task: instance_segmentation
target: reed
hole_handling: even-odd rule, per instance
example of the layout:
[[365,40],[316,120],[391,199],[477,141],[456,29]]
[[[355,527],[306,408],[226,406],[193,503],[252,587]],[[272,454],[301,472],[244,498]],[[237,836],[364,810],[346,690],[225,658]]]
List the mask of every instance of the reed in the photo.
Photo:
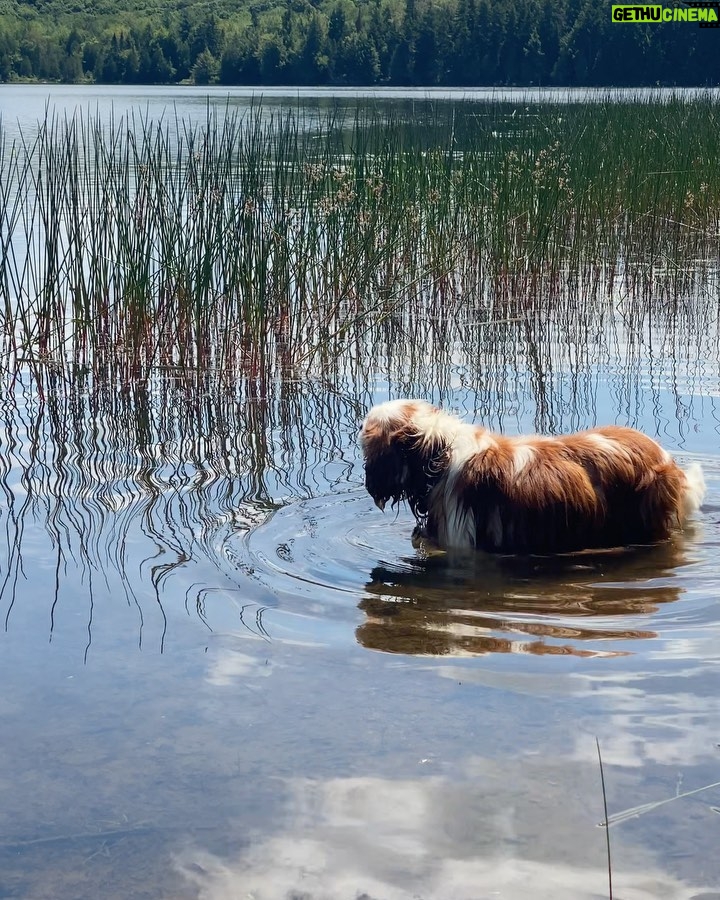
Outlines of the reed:
[[604,300],[621,286],[634,299],[639,324],[650,314],[674,313],[698,292],[687,287],[714,266],[713,248],[720,230],[720,176],[715,165],[720,103],[709,95],[691,101],[683,98],[543,104],[413,104],[407,107],[359,106],[352,116],[335,109],[316,116],[300,109],[275,113],[256,105],[245,115],[209,112],[202,126],[169,117],[156,122],[135,114],[119,119],[80,114],[68,119],[49,113],[35,132],[10,142],[0,126],[0,310],[7,368],[22,364],[110,372],[123,381],[146,380],[154,369],[251,374],[319,366],[396,328],[407,336],[423,323],[474,322],[541,314],[561,308],[568,317],[603,315]]

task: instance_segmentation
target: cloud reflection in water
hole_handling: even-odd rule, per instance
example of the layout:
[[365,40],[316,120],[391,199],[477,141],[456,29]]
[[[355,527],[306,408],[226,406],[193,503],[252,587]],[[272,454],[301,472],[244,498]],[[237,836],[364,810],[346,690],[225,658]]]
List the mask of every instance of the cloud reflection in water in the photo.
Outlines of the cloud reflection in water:
[[[506,900],[593,900],[607,896],[607,872],[603,865],[604,836],[587,813],[577,815],[576,798],[557,796],[559,788],[546,780],[554,774],[546,769],[534,783],[524,778],[521,788],[507,780],[500,763],[473,760],[474,781],[452,782],[442,776],[394,781],[376,777],[353,777],[324,780],[298,779],[290,782],[286,821],[277,833],[259,840],[230,861],[197,848],[184,850],[176,859],[176,866],[197,889],[200,900],[227,900],[244,896],[256,900],[439,900],[473,900],[496,897]],[[624,900],[691,900],[701,888],[684,884],[663,872],[639,847],[624,855],[620,847],[613,879]]]

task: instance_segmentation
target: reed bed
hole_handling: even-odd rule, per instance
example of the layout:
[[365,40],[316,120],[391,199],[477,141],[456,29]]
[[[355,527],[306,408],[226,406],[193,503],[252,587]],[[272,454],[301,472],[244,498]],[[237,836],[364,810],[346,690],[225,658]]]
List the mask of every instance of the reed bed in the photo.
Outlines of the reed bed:
[[48,116],[33,133],[12,141],[0,130],[0,313],[7,370],[26,364],[117,376],[122,382],[146,381],[153,370],[251,375],[326,366],[340,354],[357,354],[404,336],[515,318],[563,313],[574,323],[602,314],[619,287],[630,300],[628,315],[674,315],[716,277],[720,208],[720,175],[717,168],[719,101],[707,98],[541,104],[416,102],[406,107],[359,106],[352,116],[334,110],[312,118],[301,110],[272,114],[258,105],[245,115],[210,112],[201,127],[171,117],[155,122],[138,115],[104,121],[98,115]]

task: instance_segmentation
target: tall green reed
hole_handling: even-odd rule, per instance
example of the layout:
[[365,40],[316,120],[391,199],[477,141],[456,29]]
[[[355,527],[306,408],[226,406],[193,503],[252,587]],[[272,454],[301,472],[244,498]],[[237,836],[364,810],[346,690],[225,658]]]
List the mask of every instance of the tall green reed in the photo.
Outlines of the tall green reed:
[[716,168],[719,102],[710,98],[551,103],[417,104],[407,107],[358,106],[353,115],[334,110],[314,117],[302,110],[270,111],[257,105],[244,115],[209,110],[201,126],[169,116],[154,122],[142,116],[47,115],[35,133],[10,142],[0,128],[0,308],[8,362],[112,372],[122,380],[146,379],[152,370],[262,374],[330,365],[338,354],[360,352],[393,331],[407,340],[424,329],[442,330],[451,318],[469,323],[540,314],[563,304],[568,318],[605,309],[601,299],[619,285],[637,300],[639,314],[676,311],[692,280],[715,265],[720,205],[720,180]]

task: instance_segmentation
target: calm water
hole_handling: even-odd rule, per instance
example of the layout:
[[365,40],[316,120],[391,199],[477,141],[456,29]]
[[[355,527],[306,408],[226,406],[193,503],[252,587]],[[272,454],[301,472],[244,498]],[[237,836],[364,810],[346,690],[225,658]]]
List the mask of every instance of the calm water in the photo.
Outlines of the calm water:
[[[48,373],[41,393],[27,371],[5,381],[0,413],[0,634],[1,722],[0,897],[309,900],[451,900],[607,897],[606,849],[596,739],[601,743],[607,785],[616,896],[631,899],[720,897],[719,677],[720,381],[717,281],[711,279],[679,305],[686,312],[630,327],[622,293],[609,295],[600,325],[585,332],[552,315],[534,333],[512,319],[448,348],[442,338],[406,354],[401,337],[367,362],[351,357],[299,381],[246,379],[229,392],[208,379],[201,389],[161,374],[146,389],[110,390],[86,377],[69,383]],[[413,550],[408,511],[380,514],[363,490],[356,431],[369,404],[402,395],[425,397],[506,432],[565,431],[610,422],[642,427],[683,460],[704,465],[709,494],[697,526],[667,545],[639,553],[587,556],[571,561],[454,560]],[[205,115],[206,91],[57,89],[49,97],[60,109],[83,105]],[[48,88],[0,87],[4,119],[29,123],[44,115]]]
[[719,95],[720,89],[643,89],[491,88],[467,89],[389,88],[369,89],[347,88],[293,88],[269,87],[259,91],[248,88],[207,87],[99,86],[65,85],[0,85],[0,112],[6,133],[10,138],[21,129],[26,136],[50,112],[62,117],[78,112],[120,117],[132,113],[140,120],[156,121],[161,118],[172,121],[176,116],[188,122],[203,123],[209,110],[221,115],[226,111],[241,113],[260,103],[269,116],[287,110],[304,110],[311,124],[313,115],[332,108],[353,113],[359,98],[383,104],[401,104],[412,109],[412,103],[473,101],[546,102],[602,101],[609,97],[623,98],[630,94],[635,98]]

